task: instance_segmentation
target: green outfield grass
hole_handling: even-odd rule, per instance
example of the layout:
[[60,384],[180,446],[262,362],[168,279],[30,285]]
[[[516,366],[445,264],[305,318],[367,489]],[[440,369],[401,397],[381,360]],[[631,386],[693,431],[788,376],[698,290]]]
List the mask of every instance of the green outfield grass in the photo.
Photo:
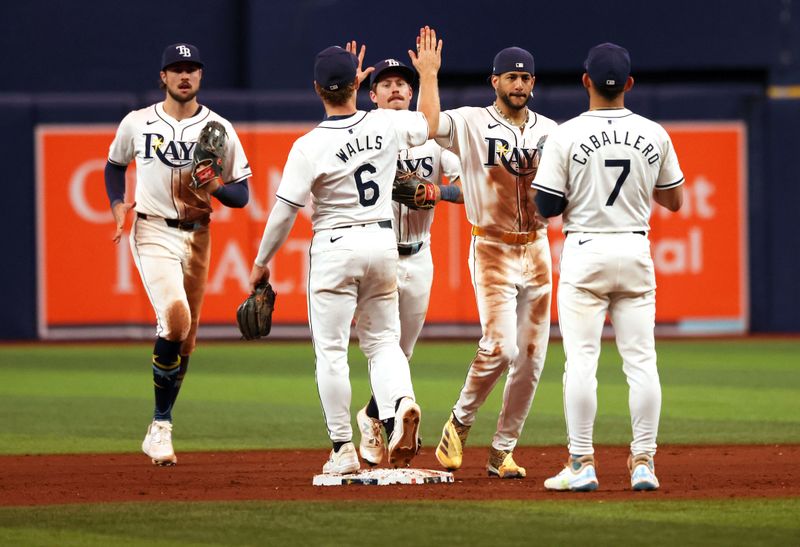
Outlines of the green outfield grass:
[[0,542],[6,545],[139,545],[143,546],[212,545],[389,545],[423,546],[562,545],[731,546],[797,545],[800,540],[800,521],[795,517],[800,509],[800,499],[703,502],[598,502],[594,501],[510,502],[319,503],[273,502],[143,504],[139,503],[33,508],[0,508]]
[[[0,436],[0,453],[136,452],[152,413],[150,344],[120,344],[116,345],[80,345],[0,346],[0,413],[4,421]],[[310,343],[242,342],[202,344],[195,354],[174,415],[176,435],[182,451],[306,447],[327,447],[328,443],[314,379],[314,361]],[[663,401],[660,443],[753,443],[800,442],[800,375],[797,370],[800,341],[726,340],[718,341],[661,341],[658,345]],[[422,439],[436,439],[460,388],[476,345],[470,343],[422,343],[413,358],[412,371],[416,393],[423,410]],[[544,372],[521,443],[526,445],[561,444],[565,440],[561,387],[564,354],[559,342],[552,343]],[[614,345],[605,344],[599,369],[599,407],[595,441],[607,444],[627,444],[630,436],[626,383]],[[489,444],[502,394],[499,385],[480,412],[470,437],[476,445]],[[357,349],[350,353],[354,411],[367,400],[369,392],[365,360]]]
[[[132,503],[0,508],[0,545],[405,545],[634,545],[800,545],[800,499],[758,500],[602,502],[584,496],[550,501],[333,503],[305,502],[179,503]],[[153,407],[148,344],[0,346],[0,453],[137,452]],[[182,451],[329,446],[314,382],[313,357],[310,344],[269,342],[202,344],[197,351],[175,413],[175,437]],[[661,341],[658,346],[664,397],[660,443],[800,443],[800,375],[797,370],[800,341],[728,340],[724,341]],[[423,408],[422,437],[434,443],[456,397],[476,345],[469,343],[424,343],[418,347],[412,370],[417,396]],[[595,439],[597,443],[628,444],[630,433],[626,385],[614,345],[605,345],[599,373],[599,411]],[[521,444],[562,444],[565,439],[561,401],[562,347],[554,342]],[[480,413],[470,437],[474,445],[489,444],[502,392],[499,385]],[[354,410],[367,400],[368,388],[365,361],[356,349],[351,358]]]

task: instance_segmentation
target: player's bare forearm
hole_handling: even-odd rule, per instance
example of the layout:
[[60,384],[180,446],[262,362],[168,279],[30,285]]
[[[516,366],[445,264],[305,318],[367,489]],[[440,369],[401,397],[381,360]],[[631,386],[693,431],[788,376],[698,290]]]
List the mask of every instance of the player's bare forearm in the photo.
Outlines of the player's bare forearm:
[[248,286],[251,293],[255,290],[256,286],[263,283],[269,283],[270,275],[270,269],[266,266],[261,266],[254,264],[251,270],[249,278]]
[[438,130],[440,110],[440,103],[438,85],[438,72],[441,65],[442,40],[437,40],[436,31],[426,26],[420,29],[420,33],[417,39],[417,52],[409,50],[409,56],[419,75],[419,94],[417,106],[417,110],[425,115],[428,123],[429,137],[435,136]]
[[127,214],[135,205],[135,202],[129,203],[118,201],[112,205],[112,211],[115,222],[115,232],[112,240],[117,244],[121,239]]
[[653,193],[653,199],[659,204],[671,211],[676,212],[681,208],[683,201],[683,185],[677,187],[665,190],[655,190]]

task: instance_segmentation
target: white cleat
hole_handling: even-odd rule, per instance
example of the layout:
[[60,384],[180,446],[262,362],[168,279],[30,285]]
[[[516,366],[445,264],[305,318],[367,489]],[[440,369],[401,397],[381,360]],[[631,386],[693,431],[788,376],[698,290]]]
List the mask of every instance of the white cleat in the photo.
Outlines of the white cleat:
[[153,464],[159,466],[174,466],[177,462],[177,458],[174,452],[171,435],[172,433],[172,424],[167,421],[154,420],[149,426],[145,437],[142,444],[142,450],[146,455],[150,457]]
[[556,475],[544,481],[544,487],[549,490],[560,491],[586,492],[596,490],[599,484],[596,476],[595,465],[593,455],[584,455],[586,456],[575,457],[571,456],[564,469]]
[[418,440],[418,434],[421,415],[421,410],[414,400],[408,397],[404,397],[399,404],[395,417],[394,427],[388,447],[389,463],[395,467],[408,467],[419,449]]
[[654,472],[654,465],[653,458],[646,454],[639,454],[635,456],[631,455],[628,460],[628,467],[631,473],[631,486],[633,491],[648,491],[657,490],[660,486],[659,482]]
[[373,466],[380,464],[384,456],[385,448],[381,430],[381,421],[371,417],[366,414],[366,406],[357,412],[357,424],[361,433],[361,438],[359,446],[359,452],[362,458],[368,465]]
[[360,468],[360,465],[354,444],[350,441],[341,446],[338,452],[331,450],[328,461],[323,465],[323,474],[349,474],[357,472]]

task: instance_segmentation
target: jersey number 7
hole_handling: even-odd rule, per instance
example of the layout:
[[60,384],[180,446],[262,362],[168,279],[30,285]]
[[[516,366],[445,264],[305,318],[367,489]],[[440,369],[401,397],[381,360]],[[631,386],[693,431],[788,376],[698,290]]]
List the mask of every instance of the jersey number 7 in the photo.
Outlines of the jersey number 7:
[[617,198],[620,192],[622,184],[624,183],[630,172],[630,159],[606,159],[604,165],[607,167],[621,167],[622,171],[616,182],[613,190],[607,199],[606,206],[612,206]]

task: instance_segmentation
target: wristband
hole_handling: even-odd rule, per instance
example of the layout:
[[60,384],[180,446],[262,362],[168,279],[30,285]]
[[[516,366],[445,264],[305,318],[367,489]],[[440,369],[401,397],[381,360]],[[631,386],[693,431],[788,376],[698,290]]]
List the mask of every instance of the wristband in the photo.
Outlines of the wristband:
[[454,184],[449,184],[440,186],[440,191],[441,199],[445,201],[453,202],[457,202],[457,201],[461,195],[461,190],[459,186]]

